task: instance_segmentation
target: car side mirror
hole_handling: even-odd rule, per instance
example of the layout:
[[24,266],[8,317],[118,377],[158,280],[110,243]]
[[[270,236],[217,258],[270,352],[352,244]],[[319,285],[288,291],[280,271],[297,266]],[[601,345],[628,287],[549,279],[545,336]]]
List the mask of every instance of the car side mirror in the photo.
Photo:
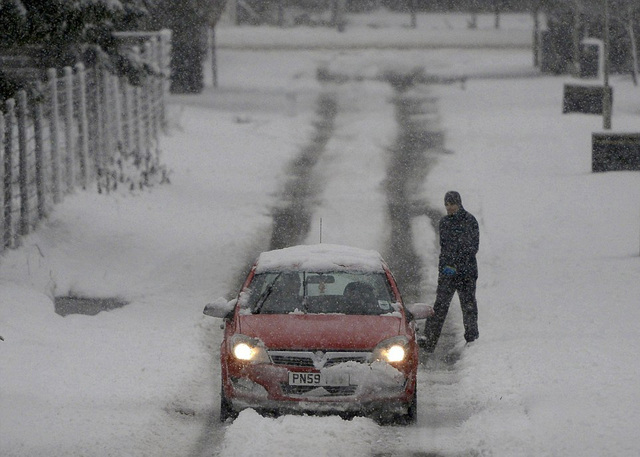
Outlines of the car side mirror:
[[237,298],[229,301],[223,297],[219,297],[211,303],[207,304],[202,312],[207,316],[225,319],[229,317],[230,313],[234,310],[235,306],[237,303]]
[[432,306],[424,303],[416,303],[405,305],[405,308],[410,312],[414,319],[425,319],[434,315],[434,311]]

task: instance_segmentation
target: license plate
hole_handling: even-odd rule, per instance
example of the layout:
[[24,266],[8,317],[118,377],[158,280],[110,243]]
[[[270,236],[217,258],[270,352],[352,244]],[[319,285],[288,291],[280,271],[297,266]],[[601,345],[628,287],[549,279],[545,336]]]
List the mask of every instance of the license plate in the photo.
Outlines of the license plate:
[[289,372],[289,385],[296,386],[349,386],[349,375],[345,373],[328,373],[298,372]]

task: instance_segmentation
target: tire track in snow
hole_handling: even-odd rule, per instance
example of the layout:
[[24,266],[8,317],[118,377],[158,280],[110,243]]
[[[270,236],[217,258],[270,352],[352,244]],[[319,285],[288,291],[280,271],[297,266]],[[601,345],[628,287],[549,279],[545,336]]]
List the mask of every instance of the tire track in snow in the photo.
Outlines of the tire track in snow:
[[314,199],[321,192],[322,185],[314,176],[314,169],[334,131],[334,123],[338,110],[338,104],[334,94],[323,93],[319,96],[317,108],[319,120],[315,123],[316,131],[311,141],[289,165],[289,179],[286,183],[280,201],[277,206],[273,208],[273,225],[270,250],[283,248],[303,243],[310,230]]
[[[426,291],[422,273],[437,265],[437,258],[429,258],[423,254],[427,247],[417,246],[414,239],[415,226],[412,222],[416,217],[426,215],[437,237],[438,221],[442,215],[441,208],[432,208],[419,198],[431,167],[441,154],[449,152],[444,148],[444,134],[438,124],[437,99],[430,96],[426,85],[413,86],[406,75],[398,75],[397,79],[389,80],[396,89],[397,95],[394,100],[399,131],[395,145],[389,149],[390,157],[386,186],[389,219],[391,228],[388,250],[384,255],[398,280],[405,302],[433,301],[433,292]],[[385,444],[375,457],[423,456],[428,457],[451,456],[451,452],[443,451],[439,442],[447,442],[448,437],[455,435],[455,427],[470,417],[469,410],[456,402],[459,378],[456,365],[461,355],[458,342],[461,332],[461,316],[454,299],[436,350],[432,355],[421,352],[421,365],[418,377],[419,401],[417,426],[403,429],[387,429],[383,431],[386,438],[380,441]],[[438,245],[433,247],[431,257],[437,255]]]
[[[321,182],[314,177],[314,168],[325,149],[327,143],[333,134],[335,118],[337,114],[337,102],[333,93],[321,93],[318,98],[316,111],[319,120],[315,123],[315,132],[311,140],[290,163],[288,167],[289,178],[286,182],[278,203],[272,210],[273,224],[269,249],[278,249],[302,243],[309,232],[313,204],[315,197],[321,190]],[[206,416],[202,433],[190,456],[195,457],[209,457],[218,454],[218,449],[224,438],[227,427],[219,422],[219,410],[217,405],[215,410],[209,411]],[[243,282],[256,257],[251,252],[244,268],[239,271],[226,296],[232,296],[237,292],[236,287]],[[216,350],[212,355],[212,363],[218,363]],[[257,248],[259,253],[264,248]],[[214,392],[220,390],[218,385]]]
[[[423,94],[412,92],[399,91],[393,99],[399,131],[396,143],[389,149],[388,166],[383,184],[387,205],[388,240],[383,255],[394,271],[407,302],[424,300],[422,256],[417,253],[412,230],[412,219],[421,214],[428,214],[436,225],[440,212],[416,203],[431,164],[443,150],[443,135],[432,123],[436,100]],[[443,455],[436,450],[425,452],[417,449],[430,449],[431,445],[422,443],[420,436],[452,429],[467,417],[465,411],[455,404],[455,391],[458,380],[455,364],[459,355],[455,350],[455,342],[460,331],[448,318],[438,348],[432,356],[423,358],[419,376],[419,417],[417,427],[380,427],[382,439],[378,440],[372,455],[379,456],[423,456],[436,457]],[[289,178],[286,182],[279,202],[272,210],[273,224],[269,249],[277,249],[305,242],[309,235],[315,206],[324,186],[316,168],[334,132],[339,107],[338,99],[340,91],[321,94],[318,100],[316,131],[311,141],[289,165]],[[227,426],[219,425],[217,411],[212,411],[208,417],[202,437],[193,456],[215,455],[225,435]],[[242,272],[239,281],[243,279],[246,272]]]

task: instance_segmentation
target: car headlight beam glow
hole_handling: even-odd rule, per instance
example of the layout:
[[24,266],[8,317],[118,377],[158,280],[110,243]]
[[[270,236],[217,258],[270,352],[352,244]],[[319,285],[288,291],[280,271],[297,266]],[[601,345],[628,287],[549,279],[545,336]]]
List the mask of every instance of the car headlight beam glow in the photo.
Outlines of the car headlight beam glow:
[[406,360],[408,353],[408,345],[409,343],[406,337],[400,336],[385,340],[378,344],[378,345],[373,352],[373,360],[383,361],[389,363],[400,363]]
[[234,346],[233,351],[234,356],[238,359],[247,361],[251,360],[254,356],[255,350],[245,343],[239,343]]
[[264,346],[260,340],[243,335],[235,335],[231,342],[231,353],[236,360],[253,363],[269,363],[269,357]]
[[404,360],[406,351],[404,347],[400,345],[394,345],[382,352],[383,357],[389,362],[400,362]]

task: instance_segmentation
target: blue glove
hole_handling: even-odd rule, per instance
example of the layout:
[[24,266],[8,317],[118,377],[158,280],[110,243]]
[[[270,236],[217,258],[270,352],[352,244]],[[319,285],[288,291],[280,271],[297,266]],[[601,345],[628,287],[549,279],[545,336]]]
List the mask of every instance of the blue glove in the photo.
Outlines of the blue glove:
[[446,276],[452,276],[456,274],[457,270],[453,267],[449,266],[445,266],[442,270],[442,274]]

